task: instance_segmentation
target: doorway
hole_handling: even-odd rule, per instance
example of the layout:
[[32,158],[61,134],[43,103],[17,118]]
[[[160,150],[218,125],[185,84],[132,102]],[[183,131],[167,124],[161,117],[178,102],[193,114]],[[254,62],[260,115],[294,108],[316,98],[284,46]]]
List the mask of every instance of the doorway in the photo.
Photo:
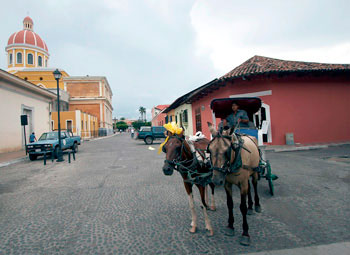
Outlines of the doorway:
[[271,143],[272,141],[271,122],[270,111],[270,107],[268,104],[262,103],[262,105],[260,109],[254,116],[254,122],[255,126],[259,129],[262,129],[263,127],[263,121],[265,121],[265,125],[267,126],[267,131],[263,133],[263,142],[266,142]]
[[26,137],[24,138],[24,134],[22,132],[22,138],[23,136],[22,143],[23,149],[25,145],[25,140],[23,139],[26,139],[27,145],[29,142],[29,137],[32,132],[34,132],[33,123],[33,110],[31,108],[27,107],[22,107],[22,111],[23,115],[27,115],[27,118],[28,124],[29,125],[25,126],[26,133]]

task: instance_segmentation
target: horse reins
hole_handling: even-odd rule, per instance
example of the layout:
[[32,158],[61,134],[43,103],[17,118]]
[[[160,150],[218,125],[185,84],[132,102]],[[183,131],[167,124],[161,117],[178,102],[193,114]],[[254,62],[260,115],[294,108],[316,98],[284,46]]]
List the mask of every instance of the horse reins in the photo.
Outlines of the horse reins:
[[[170,167],[177,171],[182,175],[186,174],[187,178],[186,182],[190,182],[192,183],[204,185],[208,183],[203,183],[202,184],[203,180],[209,179],[210,176],[211,178],[212,172],[204,173],[200,173],[194,169],[194,168],[198,162],[196,157],[193,154],[193,158],[188,160],[182,160],[181,162],[181,158],[183,154],[183,152],[192,152],[187,150],[185,144],[186,140],[183,138],[176,135],[174,135],[169,138],[168,143],[170,139],[174,138],[178,139],[181,143],[181,150],[179,155],[176,159],[172,160],[165,160],[165,162],[169,163]],[[184,165],[188,163],[191,165],[187,166]],[[191,176],[193,175],[198,175],[196,176]]]

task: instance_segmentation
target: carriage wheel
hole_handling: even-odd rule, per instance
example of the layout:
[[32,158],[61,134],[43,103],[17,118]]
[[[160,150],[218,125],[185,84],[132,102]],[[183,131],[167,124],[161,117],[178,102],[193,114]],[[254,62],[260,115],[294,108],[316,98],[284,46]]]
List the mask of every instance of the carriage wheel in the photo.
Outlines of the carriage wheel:
[[266,163],[266,167],[267,171],[266,174],[266,178],[268,182],[270,191],[270,193],[273,197],[274,193],[274,189],[272,177],[271,171],[271,167],[269,162],[267,159]]

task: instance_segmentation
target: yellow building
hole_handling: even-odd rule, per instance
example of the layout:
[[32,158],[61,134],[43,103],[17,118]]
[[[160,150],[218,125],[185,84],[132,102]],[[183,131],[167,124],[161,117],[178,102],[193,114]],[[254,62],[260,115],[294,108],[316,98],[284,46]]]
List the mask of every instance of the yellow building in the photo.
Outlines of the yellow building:
[[33,20],[29,17],[25,17],[23,21],[23,30],[13,33],[10,37],[8,41],[7,45],[5,49],[7,53],[8,71],[11,73],[13,73],[24,68],[42,68],[48,66],[49,54],[48,49],[46,43],[42,40],[40,36],[33,31]]
[[[67,130],[71,131],[74,135],[78,135],[84,138],[98,137],[98,121],[97,117],[91,115],[83,112],[79,110],[71,111],[60,112],[61,128],[63,130]],[[52,113],[50,129],[52,130],[58,130],[58,124],[57,111]]]
[[63,80],[65,90],[70,94],[69,109],[74,110],[78,109],[98,117],[100,135],[106,135],[113,134],[113,128],[112,113],[113,109],[112,104],[112,98],[113,94],[108,82],[107,78],[103,76],[73,76],[69,77],[65,77]]
[[[59,82],[60,96],[60,118],[62,125],[62,129],[68,125],[72,125],[75,134],[79,134],[83,137],[87,137],[99,135],[108,135],[113,133],[112,116],[112,98],[113,94],[106,78],[102,76],[97,76],[93,77],[85,76],[70,77],[68,73],[63,70],[58,70],[62,73],[62,77]],[[17,32],[12,34],[9,39],[5,49],[7,53],[7,71],[23,79],[57,94],[57,82],[54,77],[53,72],[56,68],[48,68],[48,62],[50,57],[46,43],[42,40],[40,36],[33,31],[33,21],[29,16],[23,19],[23,30]],[[52,105],[52,118],[51,129],[54,129],[53,125],[57,125],[57,99]],[[91,123],[86,125],[85,121]]]

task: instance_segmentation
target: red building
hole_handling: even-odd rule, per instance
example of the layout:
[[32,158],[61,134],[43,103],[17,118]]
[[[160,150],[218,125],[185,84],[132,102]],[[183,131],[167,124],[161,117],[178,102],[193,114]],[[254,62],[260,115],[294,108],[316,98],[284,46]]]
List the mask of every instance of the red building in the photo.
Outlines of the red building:
[[293,134],[294,142],[303,144],[337,142],[350,141],[350,64],[327,64],[291,61],[287,61],[258,56],[254,56],[222,77],[215,83],[204,87],[192,95],[188,100],[192,105],[192,110],[194,132],[201,130],[206,136],[211,137],[206,122],[214,122],[218,124],[220,120],[213,120],[212,112],[210,108],[210,102],[215,98],[256,96],[261,98],[263,102],[262,110],[254,117],[254,121],[257,126],[261,125],[262,120],[267,120],[268,126],[268,131],[263,141],[275,145],[286,144],[286,134]]
[[162,112],[170,105],[158,105],[152,108],[152,126],[162,126],[167,123],[166,122],[165,119],[167,115],[164,113]]

